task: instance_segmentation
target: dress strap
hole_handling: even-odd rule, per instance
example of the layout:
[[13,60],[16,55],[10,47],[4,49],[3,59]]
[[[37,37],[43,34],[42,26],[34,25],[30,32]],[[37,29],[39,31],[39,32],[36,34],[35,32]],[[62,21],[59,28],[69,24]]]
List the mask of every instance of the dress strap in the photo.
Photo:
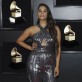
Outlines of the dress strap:
[[36,25],[40,28],[40,30],[44,32],[47,31],[47,25],[44,27],[43,28],[40,24]]

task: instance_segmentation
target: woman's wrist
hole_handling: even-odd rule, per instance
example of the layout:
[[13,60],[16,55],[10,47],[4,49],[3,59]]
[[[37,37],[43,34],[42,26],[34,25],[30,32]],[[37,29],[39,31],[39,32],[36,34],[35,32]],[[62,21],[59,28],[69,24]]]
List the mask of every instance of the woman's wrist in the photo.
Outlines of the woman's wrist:
[[57,65],[55,66],[58,68],[61,66]]

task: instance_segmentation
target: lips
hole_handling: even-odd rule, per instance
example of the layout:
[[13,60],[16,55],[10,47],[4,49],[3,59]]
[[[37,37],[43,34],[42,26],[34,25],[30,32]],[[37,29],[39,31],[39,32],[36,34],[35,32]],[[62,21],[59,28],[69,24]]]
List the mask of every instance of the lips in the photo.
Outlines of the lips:
[[39,16],[42,17],[46,17],[43,15]]

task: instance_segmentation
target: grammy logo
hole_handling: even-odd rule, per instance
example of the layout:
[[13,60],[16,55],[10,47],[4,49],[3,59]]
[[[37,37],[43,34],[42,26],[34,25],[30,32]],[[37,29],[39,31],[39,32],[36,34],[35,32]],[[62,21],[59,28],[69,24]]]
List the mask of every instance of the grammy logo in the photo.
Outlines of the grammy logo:
[[12,62],[15,63],[23,62],[22,61],[22,55],[18,52],[16,47],[14,47],[11,51]]
[[68,25],[64,28],[65,40],[70,41],[74,41],[75,39],[75,32],[72,30],[70,25]]
[[10,23],[15,24],[16,24],[20,23],[25,22],[25,18],[23,17],[22,16],[22,12],[21,8],[18,7],[16,3],[16,1],[12,1],[12,3],[10,5],[10,9],[11,13],[10,11],[11,15],[9,18]]

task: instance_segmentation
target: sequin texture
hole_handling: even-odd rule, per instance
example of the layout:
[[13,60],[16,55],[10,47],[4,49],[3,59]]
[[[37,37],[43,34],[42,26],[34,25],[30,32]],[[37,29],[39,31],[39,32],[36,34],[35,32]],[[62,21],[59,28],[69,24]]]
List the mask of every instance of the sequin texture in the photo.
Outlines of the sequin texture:
[[55,59],[56,61],[55,56],[55,43],[53,39],[47,30],[47,26],[43,27],[45,28],[41,27],[41,25],[38,25],[38,26],[40,30],[40,31],[32,35],[32,38],[33,42],[36,42],[38,46],[36,46],[38,47],[34,49],[29,55],[29,57],[27,61],[27,69],[30,82],[55,82],[54,74],[55,62],[56,62]]

